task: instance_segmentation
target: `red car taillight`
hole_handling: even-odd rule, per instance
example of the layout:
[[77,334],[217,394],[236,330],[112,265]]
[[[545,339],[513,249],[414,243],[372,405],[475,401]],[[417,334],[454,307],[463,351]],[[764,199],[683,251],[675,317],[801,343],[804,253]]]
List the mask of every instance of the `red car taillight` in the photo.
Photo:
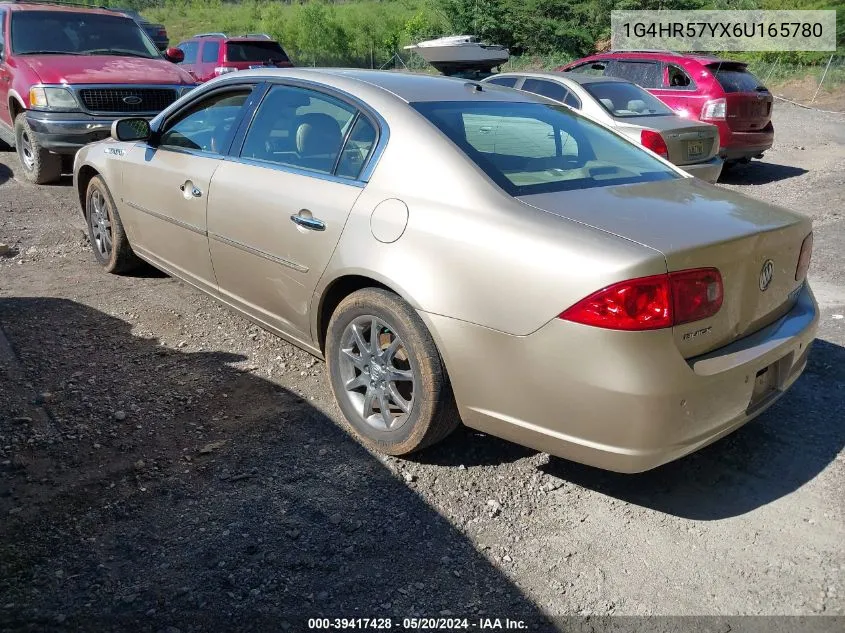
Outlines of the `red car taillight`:
[[633,279],[617,283],[596,292],[575,304],[558,316],[562,319],[600,328],[633,331],[660,329],[704,319],[717,313],[721,307],[723,299],[723,286],[721,276],[717,269],[703,268]]
[[668,148],[662,136],[658,132],[651,130],[641,130],[641,145],[663,157],[668,159]]
[[804,240],[802,244],[797,267],[795,277],[795,281],[803,281],[806,277],[811,261],[813,245],[813,235],[811,232]]

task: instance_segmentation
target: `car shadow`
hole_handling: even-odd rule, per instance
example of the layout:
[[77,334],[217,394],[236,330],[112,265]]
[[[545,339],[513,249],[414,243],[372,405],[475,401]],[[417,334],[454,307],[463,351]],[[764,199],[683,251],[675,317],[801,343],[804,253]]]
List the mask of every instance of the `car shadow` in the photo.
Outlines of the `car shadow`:
[[462,425],[446,439],[424,450],[405,456],[403,459],[417,463],[444,466],[488,466],[515,462],[538,453],[535,450],[479,432]]
[[0,164],[0,185],[4,184],[7,181],[14,177],[13,173],[9,167],[1,163]]
[[0,406],[9,414],[0,418],[0,583],[0,619],[9,630],[70,631],[305,631],[310,617],[393,617],[394,629],[401,617],[449,615],[467,617],[493,613],[537,624],[535,630],[553,630],[537,606],[410,486],[302,397],[254,374],[242,355],[166,348],[155,339],[132,335],[129,323],[77,302],[51,298],[0,298],[0,322],[17,360],[0,348]]
[[718,182],[722,184],[745,185],[761,185],[788,179],[805,174],[809,171],[802,168],[768,162],[764,161],[753,161],[747,164],[739,164],[724,168]]
[[626,475],[607,472],[555,458],[542,468],[547,473],[620,500],[683,518],[709,521],[742,515],[791,493],[808,483],[832,463],[845,445],[845,432],[841,412],[845,410],[845,347],[817,339],[814,345],[804,374],[781,400],[755,420],[727,437],[691,455],[642,474]]

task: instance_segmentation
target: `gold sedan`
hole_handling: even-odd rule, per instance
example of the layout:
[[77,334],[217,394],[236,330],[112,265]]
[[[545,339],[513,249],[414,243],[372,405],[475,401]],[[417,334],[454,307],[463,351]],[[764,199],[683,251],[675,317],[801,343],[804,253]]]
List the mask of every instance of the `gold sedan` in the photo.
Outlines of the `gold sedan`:
[[396,456],[426,447],[445,437],[462,420],[466,425],[549,453],[612,470],[636,473],[698,449],[744,424],[775,402],[802,373],[817,324],[817,306],[806,280],[812,247],[811,225],[804,217],[701,182],[619,134],[568,109],[525,93],[462,80],[400,73],[330,69],[261,70],[233,73],[195,89],[153,120],[125,119],[113,124],[112,139],[87,146],[76,155],[74,177],[96,259],[108,272],[123,273],[144,261],[194,285],[276,334],[326,360],[335,398],[351,429],[370,447]]

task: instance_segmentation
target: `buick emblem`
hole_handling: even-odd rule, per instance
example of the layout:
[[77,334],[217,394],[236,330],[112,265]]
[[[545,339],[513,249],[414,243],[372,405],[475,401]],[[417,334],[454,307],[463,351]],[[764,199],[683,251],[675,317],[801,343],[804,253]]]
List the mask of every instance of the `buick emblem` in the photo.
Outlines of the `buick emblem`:
[[764,263],[759,276],[759,287],[761,291],[766,291],[772,281],[774,272],[774,266],[773,261],[769,259]]
[[134,95],[130,95],[122,98],[123,102],[128,105],[138,105],[142,103],[141,97]]

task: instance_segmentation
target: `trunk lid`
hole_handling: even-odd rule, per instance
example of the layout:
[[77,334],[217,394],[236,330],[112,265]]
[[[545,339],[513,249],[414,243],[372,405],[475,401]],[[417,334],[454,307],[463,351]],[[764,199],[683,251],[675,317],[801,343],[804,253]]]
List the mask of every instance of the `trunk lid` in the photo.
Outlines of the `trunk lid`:
[[712,63],[707,66],[724,91],[726,102],[726,121],[731,130],[746,132],[763,130],[768,124],[771,118],[773,103],[773,97],[758,78],[747,70],[744,64],[720,61]]
[[[663,253],[669,272],[694,268],[715,267],[721,272],[724,286],[724,301],[720,310],[714,317],[674,327],[675,340],[681,354],[687,358],[708,352],[749,334],[773,322],[793,307],[802,283],[794,280],[802,242],[811,230],[810,220],[802,216],[690,178],[679,180],[524,196],[519,199],[530,205],[643,244]],[[763,291],[760,276],[770,260],[772,275]]]
[[690,121],[677,116],[651,116],[647,117],[637,117],[635,121],[617,121],[618,128],[622,131],[626,128],[632,128],[637,130],[637,134],[631,134],[639,139],[639,130],[650,129],[660,133],[667,146],[670,161],[677,165],[693,164],[708,160],[715,156],[719,149],[718,128],[709,124]]

